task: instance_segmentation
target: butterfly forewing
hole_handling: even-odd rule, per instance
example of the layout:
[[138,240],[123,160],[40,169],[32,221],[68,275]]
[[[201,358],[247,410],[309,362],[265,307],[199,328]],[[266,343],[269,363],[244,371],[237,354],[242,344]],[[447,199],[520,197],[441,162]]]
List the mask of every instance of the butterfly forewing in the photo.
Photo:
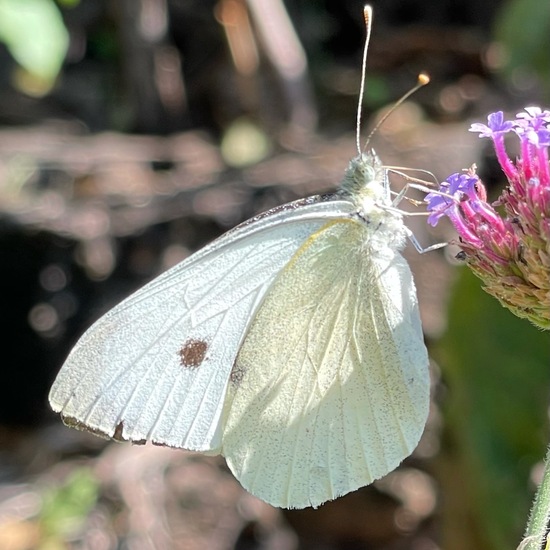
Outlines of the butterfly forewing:
[[320,199],[292,203],[238,227],[147,285],[112,310],[92,326],[79,341],[64,364],[50,392],[50,402],[53,409],[61,412],[69,424],[111,437],[136,441],[148,440],[165,445],[203,451],[215,451],[219,446],[219,420],[232,367],[246,329],[271,282],[305,240],[329,219],[348,215],[354,206],[344,201],[324,201]]
[[243,342],[234,367],[226,402],[222,451],[235,475],[249,491],[274,505],[295,508],[314,506],[372,482],[395,468],[415,447],[424,428],[429,404],[428,358],[423,340],[413,282],[408,266],[399,253],[388,249],[383,255],[369,247],[374,229],[359,221],[341,220],[326,224],[303,244],[275,281],[266,295]]

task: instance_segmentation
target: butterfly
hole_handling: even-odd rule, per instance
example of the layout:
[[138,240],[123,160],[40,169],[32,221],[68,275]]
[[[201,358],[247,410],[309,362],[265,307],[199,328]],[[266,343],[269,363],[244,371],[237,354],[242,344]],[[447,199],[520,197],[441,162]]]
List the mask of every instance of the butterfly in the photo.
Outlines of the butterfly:
[[280,206],[244,222],[143,287],[99,319],[79,340],[59,372],[50,392],[50,403],[68,425],[118,440],[155,444],[224,456],[233,474],[250,493],[275,506],[287,508],[314,507],[370,483],[396,468],[416,447],[425,426],[429,407],[428,354],[424,343],[414,282],[408,265],[400,253],[409,233],[390,191],[387,171],[374,151],[359,152],[347,168],[339,190],[329,195],[311,197]]

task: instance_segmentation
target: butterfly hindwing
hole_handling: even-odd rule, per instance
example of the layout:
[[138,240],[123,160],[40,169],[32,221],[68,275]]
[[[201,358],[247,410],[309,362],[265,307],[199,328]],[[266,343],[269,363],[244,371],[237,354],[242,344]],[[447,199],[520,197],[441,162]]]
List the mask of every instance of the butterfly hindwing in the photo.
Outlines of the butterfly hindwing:
[[231,469],[246,489],[275,506],[300,508],[314,506],[372,482],[395,468],[416,446],[425,425],[429,403],[428,359],[423,340],[413,281],[408,265],[399,253],[389,250],[382,255],[368,248],[373,229],[357,221],[341,220],[328,223],[306,241],[278,276],[265,297],[243,342],[234,367],[226,401],[222,451]]

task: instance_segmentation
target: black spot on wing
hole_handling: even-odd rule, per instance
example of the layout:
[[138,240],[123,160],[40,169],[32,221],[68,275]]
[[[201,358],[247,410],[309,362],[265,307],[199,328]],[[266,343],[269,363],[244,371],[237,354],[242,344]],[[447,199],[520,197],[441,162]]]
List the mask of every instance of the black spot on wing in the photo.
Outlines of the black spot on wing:
[[180,359],[180,363],[183,367],[190,368],[198,368],[204,360],[208,347],[208,343],[203,340],[193,339],[188,339],[182,346],[178,352]]
[[231,371],[230,376],[230,382],[236,386],[240,385],[245,375],[245,369],[236,362],[235,362]]
[[117,441],[125,441],[123,434],[124,425],[123,421],[120,421],[116,427],[113,435],[112,438]]
[[132,440],[124,435],[124,421],[120,421],[117,425],[114,433],[112,437],[115,441],[122,442],[130,441],[132,444],[139,445],[144,445],[146,442],[146,440]]

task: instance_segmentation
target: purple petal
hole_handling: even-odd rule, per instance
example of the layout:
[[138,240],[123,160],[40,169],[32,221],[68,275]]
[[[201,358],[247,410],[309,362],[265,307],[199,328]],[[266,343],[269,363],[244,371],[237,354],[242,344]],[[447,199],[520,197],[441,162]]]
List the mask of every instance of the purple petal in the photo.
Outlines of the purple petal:
[[550,111],[547,110],[543,111],[540,107],[536,106],[529,107],[525,107],[524,110],[526,112],[521,112],[516,115],[517,119],[522,119],[528,121],[533,121],[550,122]]
[[503,111],[498,111],[488,115],[488,125],[477,123],[472,124],[469,131],[481,133],[479,137],[491,137],[508,132],[513,129],[514,125],[512,121],[505,121]]
[[470,132],[479,133],[479,138],[486,137],[491,137],[493,134],[492,130],[487,126],[481,123],[473,123],[469,129]]

